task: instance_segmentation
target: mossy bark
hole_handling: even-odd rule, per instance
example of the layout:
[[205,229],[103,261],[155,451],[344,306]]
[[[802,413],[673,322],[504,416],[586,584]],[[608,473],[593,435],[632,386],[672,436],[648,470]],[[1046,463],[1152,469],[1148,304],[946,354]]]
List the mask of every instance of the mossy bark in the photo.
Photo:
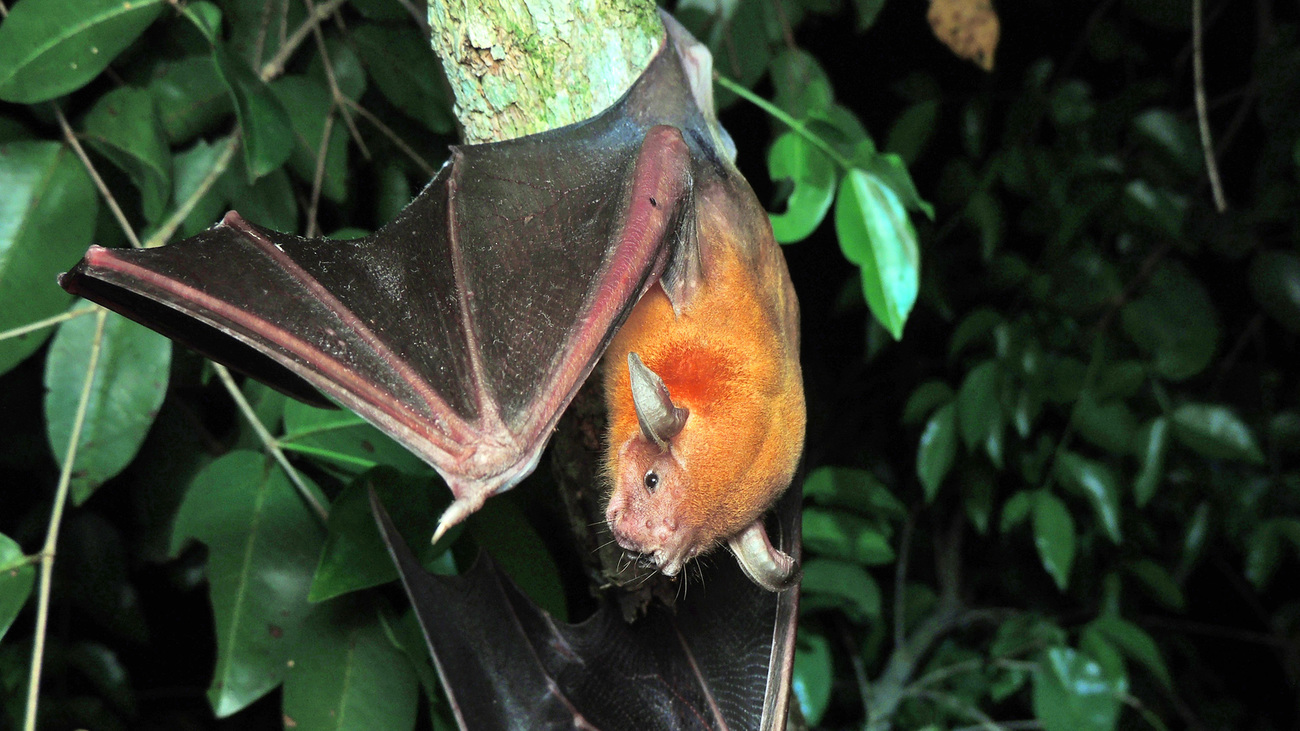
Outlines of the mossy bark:
[[471,143],[511,139],[588,119],[616,101],[646,67],[665,34],[653,0],[494,0],[428,0],[431,43],[442,61],[455,97],[455,112],[463,128],[464,142]]

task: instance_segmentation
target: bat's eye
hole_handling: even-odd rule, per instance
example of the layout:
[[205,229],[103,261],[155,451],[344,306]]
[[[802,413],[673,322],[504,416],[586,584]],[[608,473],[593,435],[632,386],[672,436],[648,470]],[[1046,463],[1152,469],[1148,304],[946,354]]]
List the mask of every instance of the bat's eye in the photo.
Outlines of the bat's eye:
[[659,483],[659,477],[655,471],[651,470],[644,475],[644,484],[648,492],[654,493]]

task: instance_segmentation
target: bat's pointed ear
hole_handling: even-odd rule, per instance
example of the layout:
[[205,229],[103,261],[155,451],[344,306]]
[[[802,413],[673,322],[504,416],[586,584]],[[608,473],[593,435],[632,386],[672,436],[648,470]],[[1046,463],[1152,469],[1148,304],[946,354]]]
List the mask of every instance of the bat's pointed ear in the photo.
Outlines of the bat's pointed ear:
[[662,449],[666,449],[669,441],[682,430],[689,415],[689,409],[674,405],[662,379],[644,364],[636,352],[628,353],[628,362],[633,400],[640,427],[644,436],[655,443]]
[[794,584],[799,575],[799,568],[794,559],[771,544],[761,518],[759,518],[728,542],[742,569],[757,585],[774,592],[788,588]]

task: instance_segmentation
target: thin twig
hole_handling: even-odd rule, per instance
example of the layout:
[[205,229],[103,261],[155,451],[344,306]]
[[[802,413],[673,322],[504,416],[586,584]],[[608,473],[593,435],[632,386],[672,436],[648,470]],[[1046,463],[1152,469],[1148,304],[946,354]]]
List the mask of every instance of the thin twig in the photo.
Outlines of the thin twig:
[[419,166],[425,174],[431,177],[438,171],[426,161],[392,130],[372,113],[344,95],[341,100],[345,105],[355,111],[377,127],[379,131],[387,137],[403,152]]
[[278,77],[284,72],[285,65],[298,47],[321,21],[326,18],[344,4],[348,0],[328,0],[322,4],[315,6],[314,10],[294,32],[287,37],[270,61],[263,65],[259,75],[263,81],[269,81]]
[[966,716],[977,722],[976,728],[992,731],[1001,731],[1001,727],[989,716],[973,705],[951,694],[932,691],[918,691],[909,695],[924,698],[948,707],[952,711]]
[[1193,66],[1195,91],[1194,95],[1201,143],[1216,209],[1220,213],[1225,212],[1227,207],[1214,153],[1209,124],[1204,83],[1203,52],[1202,42],[1203,30],[1202,26],[1203,0],[1193,0]]
[[24,727],[25,731],[35,731],[43,658],[48,621],[51,583],[58,537],[73,470],[102,346],[103,334],[107,317],[107,310],[101,310],[98,315],[82,389],[75,414],[58,482],[45,542],[40,555],[41,572]]
[[262,12],[259,19],[258,32],[256,36],[253,55],[253,61],[255,66],[262,63],[265,47],[266,33],[269,26],[272,6],[272,0],[263,0]]
[[259,439],[279,464],[301,495],[323,523],[328,520],[328,510],[318,498],[288,461],[278,443],[262,423],[229,372],[224,366],[214,363],[216,373],[246,419],[252,427]]
[[151,235],[144,243],[144,248],[152,248],[160,246],[168,242],[202,198],[207,193],[226,170],[240,144],[240,133],[237,128],[227,139],[225,146],[211,169],[200,182],[194,192],[183,202],[179,205],[158,230]]
[[65,321],[91,313],[100,308],[96,304],[76,309],[5,331],[0,332],[0,341],[24,335],[37,330],[59,324]]
[[65,139],[76,153],[95,184],[101,195],[105,199],[127,238],[134,248],[141,248],[141,243],[120,207],[102,179],[77,139],[60,108],[56,102],[51,104]]
[[771,116],[787,126],[831,158],[835,163],[845,170],[849,170],[855,167],[853,163],[835,150],[819,136],[810,131],[804,124],[778,107],[725,76],[715,72],[714,78],[717,83],[758,107]]
[[308,238],[319,235],[319,225],[317,217],[331,135],[334,124],[334,111],[338,108],[336,104],[331,104],[330,110],[325,117],[315,168],[307,217],[308,224],[306,234]]
[[[352,139],[357,146],[365,160],[371,161],[371,154],[357,126],[350,109],[342,101],[344,94],[339,86],[330,55],[324,39],[324,35],[318,25],[314,30],[314,37],[326,77],[335,105],[341,113]],[[309,8],[314,9],[314,5],[311,0],[305,0]]]

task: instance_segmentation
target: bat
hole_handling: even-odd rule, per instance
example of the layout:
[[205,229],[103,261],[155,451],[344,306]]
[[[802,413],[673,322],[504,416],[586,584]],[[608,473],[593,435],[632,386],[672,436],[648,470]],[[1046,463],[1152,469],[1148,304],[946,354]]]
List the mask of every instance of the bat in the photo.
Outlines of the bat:
[[752,580],[773,591],[788,587],[797,577],[796,562],[770,542],[761,518],[790,483],[802,448],[805,415],[798,355],[798,309],[792,286],[764,210],[732,162],[734,146],[715,118],[709,52],[666,14],[667,42],[621,101],[586,122],[509,141],[452,147],[450,160],[397,218],[369,237],[346,241],[310,239],[262,229],[232,212],[207,232],[152,251],[94,248],[59,281],[65,289],[111,308],[294,396],[320,402],[319,392],[359,414],[439,470],[455,499],[442,516],[435,537],[532,472],[561,413],[602,358],[611,425],[605,471],[611,486],[606,516],[618,544],[671,577],[689,560],[727,542]]

